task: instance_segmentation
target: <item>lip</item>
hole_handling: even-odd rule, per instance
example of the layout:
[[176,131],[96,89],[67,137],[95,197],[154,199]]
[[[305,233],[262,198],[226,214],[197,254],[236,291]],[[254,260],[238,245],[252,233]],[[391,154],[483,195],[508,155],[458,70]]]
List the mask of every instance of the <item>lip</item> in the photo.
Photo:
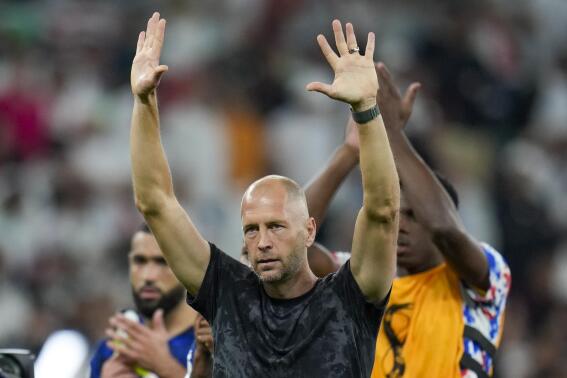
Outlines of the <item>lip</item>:
[[157,299],[161,297],[161,295],[160,291],[156,289],[152,289],[146,288],[147,289],[143,289],[139,292],[139,296],[143,299]]
[[398,255],[402,255],[407,254],[410,250],[409,245],[405,244],[398,244],[397,247],[397,253]]
[[270,268],[274,266],[279,260],[275,259],[261,259],[263,260],[258,260],[257,265],[258,267],[267,268],[269,269]]

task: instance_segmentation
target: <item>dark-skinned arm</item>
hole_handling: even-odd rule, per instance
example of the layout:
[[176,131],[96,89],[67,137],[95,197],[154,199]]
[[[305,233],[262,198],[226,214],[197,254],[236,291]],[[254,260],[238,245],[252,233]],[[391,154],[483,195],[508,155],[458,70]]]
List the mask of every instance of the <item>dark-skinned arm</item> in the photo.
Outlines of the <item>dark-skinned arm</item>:
[[[358,134],[355,124],[351,117],[347,123],[344,143],[337,148],[322,171],[317,174],[305,187],[305,192],[310,216],[314,217],[315,221],[318,226],[323,222],[326,213],[335,194],[348,175],[358,164],[359,147]],[[314,243],[308,250],[308,258],[311,269],[317,276],[322,277],[337,270],[340,266],[332,257],[327,248],[318,243]]]
[[414,149],[403,130],[410,116],[415,98],[420,85],[416,82],[410,86],[402,99],[389,71],[383,63],[378,63],[376,68],[380,85],[377,97],[377,101],[382,112],[390,143],[396,162],[405,197],[411,206],[417,221],[430,231],[434,243],[441,252],[449,265],[456,271],[460,278],[474,287],[484,290],[489,289],[488,263],[480,245],[464,228],[458,210],[448,194],[433,172]]

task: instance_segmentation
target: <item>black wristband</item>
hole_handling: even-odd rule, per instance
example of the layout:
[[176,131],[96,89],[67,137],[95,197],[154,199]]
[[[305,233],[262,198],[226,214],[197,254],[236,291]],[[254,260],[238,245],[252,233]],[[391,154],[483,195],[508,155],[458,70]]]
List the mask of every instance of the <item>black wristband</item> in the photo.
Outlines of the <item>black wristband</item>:
[[367,123],[376,118],[380,115],[380,111],[377,106],[378,105],[376,105],[371,108],[367,110],[359,112],[354,112],[351,106],[351,110],[352,118],[356,123],[361,124]]

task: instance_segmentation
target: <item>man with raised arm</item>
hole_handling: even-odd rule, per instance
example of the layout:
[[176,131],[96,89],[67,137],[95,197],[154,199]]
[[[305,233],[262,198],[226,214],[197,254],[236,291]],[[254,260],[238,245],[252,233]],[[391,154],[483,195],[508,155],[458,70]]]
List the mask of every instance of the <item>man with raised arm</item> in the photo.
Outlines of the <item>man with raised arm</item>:
[[[511,282],[510,270],[501,255],[487,244],[478,242],[464,229],[457,210],[458,198],[452,186],[444,179],[432,172],[412,147],[403,130],[410,116],[419,85],[414,82],[402,98],[385,66],[381,62],[376,67],[380,85],[376,100],[383,113],[385,125],[400,177],[402,190],[397,256],[398,276],[394,281],[390,298],[379,333],[372,377],[488,377],[492,375],[494,357],[502,334],[505,305]],[[310,213],[320,223],[335,191],[347,175],[356,165],[358,154],[358,145],[352,122],[347,129],[347,140],[337,150],[323,171],[311,182],[306,190]]]
[[360,141],[360,159],[364,192],[363,205],[359,213],[352,245],[352,258],[336,273],[319,280],[307,266],[307,248],[313,243],[316,227],[313,218],[309,216],[304,193],[293,180],[279,176],[267,176],[253,183],[244,194],[241,207],[243,237],[251,268],[231,258],[203,238],[175,197],[169,169],[160,139],[156,89],[160,78],[167,68],[159,63],[165,28],[165,21],[156,13],[148,20],[147,31],[140,33],[131,76],[134,105],[131,134],[131,155],[136,205],[150,226],[171,268],[188,291],[188,302],[211,323],[215,340],[213,377],[369,377],[372,368],[376,337],[395,271],[395,246],[397,237],[399,206],[399,182],[382,119],[376,107],[377,78],[373,62],[375,36],[369,32],[364,56],[360,54],[352,24],[346,24],[346,38],[339,20],[332,23],[338,54],[330,46],[324,36],[319,35],[316,40],[335,75],[333,84],[309,83],[306,90],[321,92],[332,98],[349,104],[356,119]]

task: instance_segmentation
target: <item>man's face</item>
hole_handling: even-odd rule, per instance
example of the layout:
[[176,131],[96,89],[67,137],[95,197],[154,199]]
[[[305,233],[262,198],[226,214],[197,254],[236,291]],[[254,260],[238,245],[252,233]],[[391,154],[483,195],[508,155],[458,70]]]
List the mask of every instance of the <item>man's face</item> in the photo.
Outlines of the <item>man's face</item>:
[[427,266],[432,258],[436,254],[436,250],[432,240],[430,232],[417,221],[410,204],[405,198],[402,192],[400,207],[400,215],[397,254],[397,265],[402,268],[406,269],[410,272],[416,272]]
[[138,310],[147,318],[151,318],[155,310],[162,308],[165,315],[185,299],[185,290],[179,282],[167,264],[153,235],[143,232],[137,232],[132,239],[129,257],[130,279],[135,303]]
[[312,242],[315,230],[314,221],[303,213],[299,201],[289,200],[286,190],[282,186],[275,184],[256,190],[244,198],[241,211],[245,248],[250,266],[262,281],[271,283],[284,282],[295,276],[305,262],[306,256],[306,249]]

